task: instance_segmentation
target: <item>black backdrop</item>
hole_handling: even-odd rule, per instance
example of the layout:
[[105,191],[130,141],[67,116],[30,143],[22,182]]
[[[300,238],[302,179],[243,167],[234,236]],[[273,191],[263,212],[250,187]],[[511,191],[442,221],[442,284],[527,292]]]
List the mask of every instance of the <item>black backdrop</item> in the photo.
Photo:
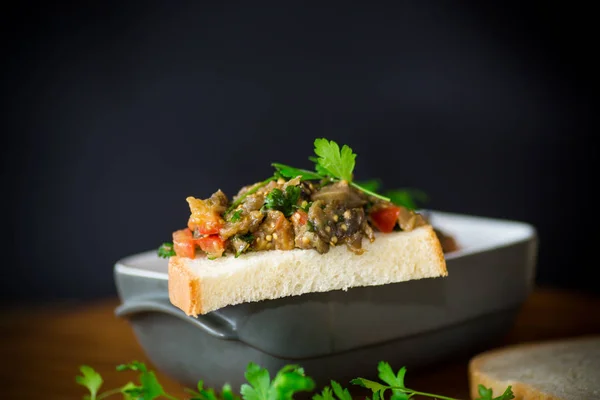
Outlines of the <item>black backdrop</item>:
[[540,237],[538,283],[598,290],[592,279],[598,235],[591,233],[595,224],[592,159],[597,153],[591,141],[595,120],[593,13],[582,7],[535,6],[531,3],[485,3],[415,1],[320,5],[243,2],[214,3],[161,1],[56,5],[24,3],[2,12],[4,124],[2,139],[3,262],[0,296],[5,299],[90,298],[113,294],[112,265],[120,257],[156,247],[187,221],[186,195],[206,196],[219,187],[228,194],[271,173],[269,162],[278,161],[307,166],[313,138],[324,136],[352,146],[357,153],[357,178],[379,177],[389,186],[418,186],[431,196],[429,208],[525,221],[537,227]]

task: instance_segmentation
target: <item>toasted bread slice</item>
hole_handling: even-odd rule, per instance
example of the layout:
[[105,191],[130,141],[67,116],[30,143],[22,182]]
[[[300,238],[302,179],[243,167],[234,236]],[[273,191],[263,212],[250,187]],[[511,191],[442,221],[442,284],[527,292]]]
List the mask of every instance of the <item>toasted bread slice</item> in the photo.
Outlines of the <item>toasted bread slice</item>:
[[175,256],[169,259],[169,300],[188,315],[197,316],[229,305],[273,299],[315,292],[324,292],[336,290],[346,290],[353,287],[381,285],[417,279],[447,276],[446,263],[439,240],[431,226],[426,225],[409,232],[396,232],[385,234],[378,234],[374,242],[364,241],[365,252],[358,256],[343,246],[332,247],[326,254],[320,254],[314,250],[275,250],[243,254],[239,258],[227,257],[211,260],[204,258],[189,259]]
[[600,399],[600,336],[588,336],[582,337],[536,343],[521,344],[493,350],[480,354],[472,359],[469,366],[470,389],[472,398],[477,398],[479,383],[493,390],[494,396],[498,396],[511,384],[515,399],[540,400],[569,400]]

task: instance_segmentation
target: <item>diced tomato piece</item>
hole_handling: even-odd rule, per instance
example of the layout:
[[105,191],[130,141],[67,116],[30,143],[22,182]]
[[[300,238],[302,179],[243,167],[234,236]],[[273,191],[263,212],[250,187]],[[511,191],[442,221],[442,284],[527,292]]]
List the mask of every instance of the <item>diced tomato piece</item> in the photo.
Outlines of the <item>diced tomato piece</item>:
[[182,257],[191,258],[195,258],[195,244],[192,233],[190,229],[187,228],[173,232],[173,247],[175,252],[177,256]]
[[386,233],[392,232],[398,220],[399,215],[401,211],[399,207],[395,206],[388,206],[390,207],[381,208],[370,213],[370,216],[376,228],[380,231]]
[[302,210],[298,210],[291,217],[293,222],[298,225],[303,225],[307,224],[308,216],[306,212]]
[[207,201],[190,197],[188,197],[187,200],[190,206],[191,214],[188,223],[188,228],[193,231],[197,230],[201,235],[209,235],[218,234],[220,230],[223,226],[224,222],[220,214],[216,210],[214,206],[210,206]]
[[207,253],[208,257],[221,257],[225,249],[225,241],[218,235],[209,235],[194,240],[199,245],[200,249]]

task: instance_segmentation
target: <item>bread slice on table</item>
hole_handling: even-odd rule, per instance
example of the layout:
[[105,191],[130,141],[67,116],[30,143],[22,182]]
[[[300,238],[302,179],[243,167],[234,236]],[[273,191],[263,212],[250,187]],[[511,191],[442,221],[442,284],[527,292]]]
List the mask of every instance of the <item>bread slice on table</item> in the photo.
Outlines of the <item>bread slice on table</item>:
[[471,360],[469,367],[470,390],[472,398],[477,398],[479,384],[493,389],[494,397],[501,394],[511,384],[516,399],[539,400],[585,400],[600,399],[600,335],[533,343],[515,345],[482,353]]
[[170,302],[188,315],[195,316],[213,311],[229,305],[300,295],[307,293],[349,289],[353,287],[381,285],[418,279],[447,276],[446,264],[440,243],[432,227],[428,224],[408,232],[398,232],[378,234],[374,242],[363,241],[364,254],[356,255],[344,246],[333,246],[326,254],[320,254],[316,251],[303,249],[266,251],[246,253],[237,258],[225,257],[212,260],[204,258],[189,259],[175,256],[170,258],[168,269]]

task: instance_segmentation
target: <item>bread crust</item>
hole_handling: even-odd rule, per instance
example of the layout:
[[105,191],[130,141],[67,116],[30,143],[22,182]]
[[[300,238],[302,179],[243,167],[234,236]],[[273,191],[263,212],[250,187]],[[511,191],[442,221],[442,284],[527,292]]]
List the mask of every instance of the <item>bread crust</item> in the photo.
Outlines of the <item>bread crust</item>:
[[177,307],[183,310],[188,315],[196,316],[202,313],[200,290],[200,281],[186,266],[183,258],[176,256],[169,258],[168,269],[168,289],[170,302]]
[[440,268],[440,276],[444,277],[448,276],[447,265],[446,267],[446,262],[442,246],[440,241],[432,226],[428,225],[429,230],[429,234],[428,238],[430,245],[434,252],[433,257],[436,261]]
[[[184,311],[187,315],[196,317],[200,314],[204,314],[210,311],[203,300],[201,295],[202,289],[202,279],[195,274],[188,266],[189,259],[176,256],[169,258],[168,269],[168,282],[169,298],[172,304]],[[428,258],[438,267],[437,276],[444,277],[448,275],[444,254],[441,244],[432,226],[428,225],[417,229],[423,229],[427,230],[426,234],[422,239],[427,245],[431,252]],[[296,249],[296,251],[308,252],[315,250],[302,250]]]

